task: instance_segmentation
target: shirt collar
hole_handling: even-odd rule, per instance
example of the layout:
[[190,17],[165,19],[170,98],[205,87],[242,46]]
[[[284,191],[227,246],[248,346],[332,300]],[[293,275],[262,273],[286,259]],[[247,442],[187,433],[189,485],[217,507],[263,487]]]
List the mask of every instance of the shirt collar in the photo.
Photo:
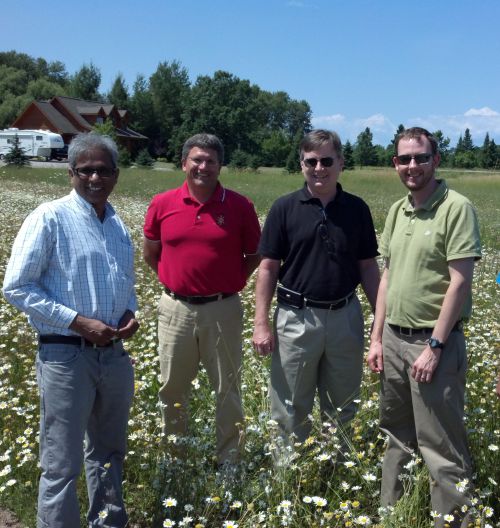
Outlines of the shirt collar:
[[[446,197],[448,193],[448,187],[444,179],[437,179],[438,185],[432,194],[426,201],[418,210],[425,210],[430,211],[436,208]],[[407,196],[407,199],[403,207],[406,212],[410,213],[415,211],[411,198],[411,193],[409,192]]]
[[[97,214],[92,204],[87,201],[77,193],[75,189],[71,189],[70,195],[75,202],[89,214],[97,217]],[[105,219],[115,214],[115,210],[109,202],[106,202],[105,209],[105,214],[104,219]]]
[[[226,189],[222,186],[220,182],[217,182],[217,185],[212,195],[204,204],[213,202],[217,202],[224,203],[226,195]],[[181,187],[181,197],[185,202],[190,201],[197,203],[200,203],[197,199],[190,194],[188,185],[186,180]]]
[[[306,181],[300,191],[299,190],[300,196],[300,201],[303,203],[314,201],[319,201],[319,198],[313,197],[308,188]],[[342,204],[345,198],[343,190],[341,184],[337,182],[336,187],[337,191],[334,199],[327,204],[334,203]]]

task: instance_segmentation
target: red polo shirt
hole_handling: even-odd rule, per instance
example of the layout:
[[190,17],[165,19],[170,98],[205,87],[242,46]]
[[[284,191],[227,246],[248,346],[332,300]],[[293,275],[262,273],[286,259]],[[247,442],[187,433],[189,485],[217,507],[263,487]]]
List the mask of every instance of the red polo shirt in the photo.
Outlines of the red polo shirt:
[[161,242],[161,251],[158,266],[159,280],[173,292],[188,296],[205,296],[217,293],[234,293],[242,290],[246,282],[244,255],[257,253],[260,234],[260,226],[253,204],[245,197],[233,191],[223,188],[219,183],[212,197],[206,203],[200,203],[190,195],[186,181],[181,187],[156,195],[152,200],[146,213],[144,234],[147,239]]

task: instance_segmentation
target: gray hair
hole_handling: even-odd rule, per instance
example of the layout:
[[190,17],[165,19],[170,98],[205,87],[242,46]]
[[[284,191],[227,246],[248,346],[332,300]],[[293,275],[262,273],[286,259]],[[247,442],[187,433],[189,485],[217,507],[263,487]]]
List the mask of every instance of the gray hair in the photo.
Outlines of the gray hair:
[[116,143],[110,136],[98,134],[94,132],[77,134],[71,142],[68,149],[68,162],[70,167],[74,168],[79,157],[85,152],[89,150],[101,150],[107,152],[112,160],[113,168],[116,168],[118,163],[118,149]]
[[184,144],[182,149],[181,160],[183,163],[187,158],[189,153],[192,148],[197,147],[203,149],[210,149],[216,151],[219,163],[222,165],[224,160],[224,147],[220,139],[216,135],[205,133],[199,133],[189,138]]
[[338,156],[343,158],[342,149],[342,144],[340,138],[336,132],[322,129],[316,129],[306,134],[303,138],[299,146],[300,161],[304,159],[304,153],[309,152],[321,147],[325,144],[330,143]]

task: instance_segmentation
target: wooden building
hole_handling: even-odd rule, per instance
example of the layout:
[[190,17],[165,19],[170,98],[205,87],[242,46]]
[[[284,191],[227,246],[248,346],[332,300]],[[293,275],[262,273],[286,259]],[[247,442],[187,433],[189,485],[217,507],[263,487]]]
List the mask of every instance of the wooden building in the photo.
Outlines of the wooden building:
[[127,110],[118,109],[115,105],[105,103],[89,101],[63,96],[57,96],[47,101],[32,101],[10,126],[22,129],[33,129],[48,130],[60,134],[63,138],[65,144],[69,144],[74,136],[79,133],[92,131],[92,126],[110,119],[115,129],[118,145],[125,147],[132,155],[146,146],[148,138],[128,127],[129,114]]

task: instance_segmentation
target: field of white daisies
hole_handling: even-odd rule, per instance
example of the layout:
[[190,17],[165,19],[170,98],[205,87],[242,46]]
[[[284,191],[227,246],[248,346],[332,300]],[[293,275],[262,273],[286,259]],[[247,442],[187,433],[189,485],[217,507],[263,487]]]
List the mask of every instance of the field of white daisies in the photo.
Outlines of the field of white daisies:
[[[242,294],[245,310],[242,386],[245,420],[240,429],[245,438],[244,460],[233,471],[218,471],[215,464],[214,399],[203,369],[192,383],[190,437],[182,439],[169,436],[167,443],[185,443],[189,454],[183,461],[164,453],[161,447],[161,425],[157,398],[159,367],[156,348],[156,305],[162,289],[142,261],[140,254],[144,213],[153,194],[182,182],[181,173],[125,169],[111,201],[131,231],[136,247],[136,274],[141,328],[127,346],[135,361],[135,398],[130,417],[124,479],[124,491],[132,528],[180,527],[215,528],[334,527],[378,526],[387,528],[430,527],[436,513],[429,510],[429,476],[418,451],[402,477],[408,492],[392,512],[379,511],[379,490],[385,439],[378,429],[378,379],[365,368],[358,414],[347,437],[332,424],[322,423],[315,409],[313,434],[301,445],[297,445],[287,467],[274,468],[272,454],[277,447],[275,424],[270,419],[268,398],[269,360],[256,357],[251,346],[254,299],[254,276]],[[450,186],[468,196],[478,209],[483,245],[483,257],[476,267],[474,281],[474,313],[466,328],[469,362],[465,421],[475,465],[474,481],[456,483],[459,489],[472,488],[479,527],[500,527],[500,400],[494,395],[499,352],[499,286],[495,280],[500,269],[499,218],[498,194],[500,174],[444,173]],[[38,398],[34,366],[37,340],[25,317],[1,298],[0,303],[0,506],[12,510],[28,528],[35,525],[36,499],[39,474],[38,455]],[[25,216],[39,203],[67,194],[69,185],[62,169],[0,169],[2,205],[0,212],[0,277],[2,281],[14,238]],[[343,188],[363,197],[371,207],[378,234],[390,204],[405,193],[394,172],[387,170],[358,170],[342,176]],[[223,183],[253,199],[262,222],[274,198],[301,185],[301,176],[286,176],[278,171],[222,173]],[[79,485],[82,508],[82,527],[87,503],[84,479]],[[366,334],[372,321],[364,296],[360,294],[366,313]],[[106,510],[100,513],[105,526]]]

